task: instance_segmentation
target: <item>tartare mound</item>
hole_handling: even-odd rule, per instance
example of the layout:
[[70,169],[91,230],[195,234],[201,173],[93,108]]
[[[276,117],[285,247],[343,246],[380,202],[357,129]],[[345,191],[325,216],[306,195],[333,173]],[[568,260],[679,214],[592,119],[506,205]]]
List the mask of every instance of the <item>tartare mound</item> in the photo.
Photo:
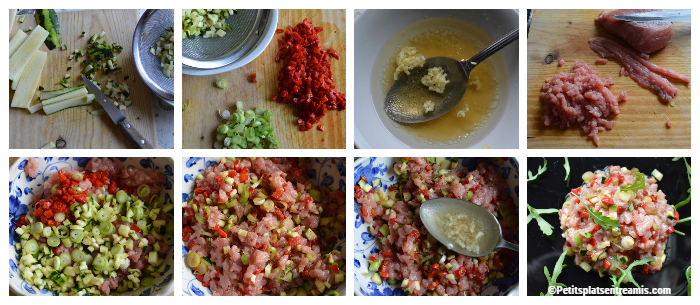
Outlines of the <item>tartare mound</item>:
[[[568,255],[575,255],[575,263],[588,272],[593,269],[601,273],[605,272],[619,276],[621,272],[613,266],[616,255],[620,266],[625,269],[634,261],[651,257],[655,259],[649,263],[641,266],[642,274],[653,273],[661,269],[666,258],[664,252],[668,238],[675,231],[674,227],[679,220],[677,212],[668,204],[664,193],[658,189],[657,180],[652,177],[647,177],[634,168],[630,170],[619,166],[610,166],[604,170],[583,173],[584,185],[572,190],[559,212],[560,223],[566,243],[565,249]],[[618,222],[620,227],[613,225],[601,225],[595,222],[587,208],[603,217]]]

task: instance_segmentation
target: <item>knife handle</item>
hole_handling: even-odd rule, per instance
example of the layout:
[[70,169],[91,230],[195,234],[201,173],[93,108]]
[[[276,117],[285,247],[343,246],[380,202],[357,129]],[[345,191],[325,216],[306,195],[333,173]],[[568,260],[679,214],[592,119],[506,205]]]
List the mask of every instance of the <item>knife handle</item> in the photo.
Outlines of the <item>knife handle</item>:
[[125,118],[118,124],[122,130],[138,148],[143,149],[155,149],[155,147],[142,136],[130,122],[129,120]]

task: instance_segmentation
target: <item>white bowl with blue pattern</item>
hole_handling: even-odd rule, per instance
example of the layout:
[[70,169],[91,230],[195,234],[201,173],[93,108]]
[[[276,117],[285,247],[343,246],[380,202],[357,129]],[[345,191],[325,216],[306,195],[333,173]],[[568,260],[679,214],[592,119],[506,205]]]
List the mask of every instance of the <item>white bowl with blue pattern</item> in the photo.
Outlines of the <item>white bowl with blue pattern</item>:
[[[62,169],[83,170],[91,158],[76,157],[72,158],[65,157],[55,158],[47,157],[34,159],[39,162],[37,178],[29,178],[24,171],[24,167],[27,162],[27,158],[21,158],[10,167],[9,188],[9,217],[10,221],[9,236],[9,282],[10,288],[16,295],[41,296],[51,296],[55,294],[45,289],[40,290],[27,284],[18,274],[18,263],[19,255],[13,246],[19,241],[19,237],[14,232],[15,228],[14,223],[18,221],[21,215],[28,214],[28,205],[32,203],[35,195],[41,196],[43,192],[43,183],[54,173]],[[165,189],[161,191],[161,196],[164,196],[165,202],[173,201],[174,195],[173,183],[174,175],[174,160],[170,158],[111,158],[117,160],[125,167],[133,167],[148,172],[156,171],[166,177]],[[174,243],[170,240],[166,261],[167,265],[163,276],[156,278],[153,287],[143,287],[133,291],[123,293],[119,295],[134,295],[157,296],[168,295],[174,291],[173,273],[174,259]]]
[[[346,158],[312,158],[312,169],[307,172],[307,176],[314,185],[327,186],[334,190],[346,191]],[[183,157],[182,188],[182,202],[186,202],[189,194],[194,189],[196,176],[210,166],[215,165],[219,162],[221,158]],[[186,266],[185,257],[188,250],[183,242],[181,255],[182,263],[182,294],[190,296],[211,296],[212,293],[208,287],[203,287],[201,282],[197,280],[191,269]],[[346,262],[346,232],[342,232],[336,236],[339,241],[333,249],[339,251],[342,255],[343,259],[339,267],[347,273]],[[339,295],[346,295],[346,282],[341,282],[336,290],[326,290],[325,296],[337,291]]]
[[[372,235],[368,233],[368,225],[362,219],[358,213],[358,203],[353,200],[354,204],[353,216],[354,222],[354,295],[375,296],[382,296],[386,295],[403,296],[404,292],[399,285],[391,285],[385,280],[380,286],[372,282],[369,276],[362,275],[369,273],[367,260],[371,254],[380,251],[377,247],[377,239]],[[354,176],[353,185],[357,184],[361,176],[366,176],[369,182],[381,177],[381,186],[386,191],[388,187],[397,183],[397,177],[392,167],[401,158],[381,157],[376,157],[357,159],[354,164]],[[517,205],[519,196],[519,164],[517,158],[461,158],[460,166],[471,171],[482,161],[495,166],[509,184],[509,193]],[[489,283],[483,287],[482,295],[518,295],[519,270],[518,265],[518,253],[516,252],[515,257],[506,268],[508,276]],[[514,237],[518,240],[518,232]]]

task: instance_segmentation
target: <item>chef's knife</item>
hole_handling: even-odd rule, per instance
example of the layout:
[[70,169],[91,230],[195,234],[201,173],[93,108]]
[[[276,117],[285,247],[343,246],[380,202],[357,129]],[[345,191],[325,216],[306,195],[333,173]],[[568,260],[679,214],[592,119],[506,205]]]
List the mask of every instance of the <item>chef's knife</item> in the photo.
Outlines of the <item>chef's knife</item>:
[[615,18],[626,21],[643,22],[664,22],[683,21],[687,21],[691,20],[691,9],[680,9],[678,10],[665,10],[649,12],[614,16]]
[[87,88],[91,93],[95,95],[95,98],[106,112],[115,124],[119,126],[125,134],[138,148],[147,149],[155,149],[155,147],[148,142],[136,129],[123,114],[105,95],[101,90],[83,75],[82,77]]

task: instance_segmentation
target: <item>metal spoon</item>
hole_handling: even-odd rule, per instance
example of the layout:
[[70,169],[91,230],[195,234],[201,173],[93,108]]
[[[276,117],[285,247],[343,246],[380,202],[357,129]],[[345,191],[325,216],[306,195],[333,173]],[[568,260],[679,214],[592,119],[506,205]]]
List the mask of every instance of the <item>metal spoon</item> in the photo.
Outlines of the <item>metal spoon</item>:
[[[422,223],[433,237],[448,248],[458,253],[473,257],[484,257],[497,249],[504,248],[519,251],[519,245],[507,241],[503,239],[500,224],[494,215],[484,208],[469,201],[460,199],[443,197],[425,201],[421,206],[419,211]],[[483,242],[481,242],[478,253],[460,246],[456,241],[448,237],[440,228],[439,223],[443,215],[448,214],[466,214],[474,217],[476,221],[481,223],[482,231],[484,233]]]
[[[474,67],[509,44],[518,39],[519,30],[515,29],[466,61],[462,62],[446,57],[435,57],[427,59],[422,67],[412,69],[410,76],[403,73],[393,84],[390,88],[385,99],[384,109],[388,116],[394,120],[405,123],[418,123],[428,121],[439,117],[453,109],[463,97],[467,89],[470,72]],[[427,74],[429,69],[434,67],[441,67],[446,74],[449,81],[442,94],[430,90],[421,83],[421,78]],[[428,100],[434,102],[435,106],[433,111],[425,113],[423,105]]]

